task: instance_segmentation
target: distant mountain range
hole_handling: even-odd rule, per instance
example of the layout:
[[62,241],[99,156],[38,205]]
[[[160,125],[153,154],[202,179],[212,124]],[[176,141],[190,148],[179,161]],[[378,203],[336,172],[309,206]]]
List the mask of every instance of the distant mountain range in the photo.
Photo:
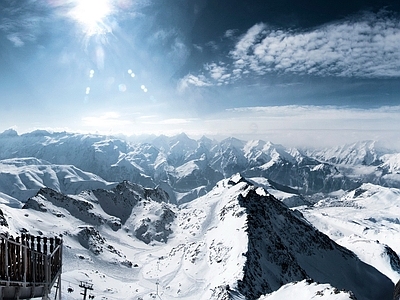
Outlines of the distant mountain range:
[[[114,183],[126,180],[148,187],[160,186],[170,194],[170,201],[174,203],[188,202],[210,191],[217,182],[239,172],[247,178],[266,178],[270,187],[283,191],[306,196],[310,195],[357,188],[363,183],[373,183],[388,187],[400,187],[400,154],[378,146],[376,142],[368,141],[322,150],[297,149],[258,140],[245,142],[234,138],[229,138],[219,142],[205,137],[198,140],[191,139],[183,133],[174,137],[160,136],[148,138],[141,142],[131,143],[123,139],[104,136],[66,133],[50,133],[46,131],[36,131],[19,136],[15,130],[8,130],[0,134],[0,163],[10,167],[0,169],[2,178],[14,178],[19,177],[17,185],[0,186],[0,191],[21,200],[25,200],[41,187],[47,186],[64,193],[76,193],[83,190],[115,185]],[[51,174],[43,171],[44,167],[59,170],[44,178],[42,174]]]
[[98,288],[92,294],[101,299],[187,299],[250,300],[282,299],[294,294],[303,300],[323,296],[327,299],[391,299],[394,283],[400,280],[400,244],[398,240],[400,229],[398,202],[400,198],[400,153],[379,146],[378,142],[368,141],[327,149],[295,149],[259,140],[245,142],[232,137],[218,142],[205,137],[195,141],[186,135],[147,137],[135,143],[119,138],[94,135],[37,131],[20,135],[12,129],[0,134],[0,229],[8,234],[61,235],[64,241],[64,260],[63,287],[70,286],[69,292],[62,295],[67,300],[80,298],[79,281],[90,281]]

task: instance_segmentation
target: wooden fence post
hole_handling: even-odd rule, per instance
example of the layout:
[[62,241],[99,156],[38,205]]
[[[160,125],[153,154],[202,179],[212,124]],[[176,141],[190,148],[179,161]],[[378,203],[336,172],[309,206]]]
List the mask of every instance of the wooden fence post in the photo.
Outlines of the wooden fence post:
[[[5,271],[5,278],[8,282],[10,278],[9,277],[9,272],[8,265],[9,267],[8,255],[9,257],[8,248],[8,240],[6,240],[5,243],[5,265],[4,263]],[[7,287],[9,284],[10,283],[7,283]]]

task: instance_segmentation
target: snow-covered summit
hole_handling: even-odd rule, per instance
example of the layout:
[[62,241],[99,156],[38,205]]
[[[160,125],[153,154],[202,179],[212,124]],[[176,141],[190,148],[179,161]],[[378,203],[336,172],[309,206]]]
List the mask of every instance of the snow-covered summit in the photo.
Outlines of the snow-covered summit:
[[318,159],[322,161],[328,162],[336,164],[357,165],[377,165],[381,163],[381,155],[392,153],[393,152],[383,147],[379,142],[371,140],[367,140],[354,143],[320,150],[308,151],[309,155]]
[[[96,190],[83,192],[78,195],[64,195],[50,189],[41,189],[37,195],[28,200],[23,210],[6,206],[3,212],[8,231],[35,234],[63,234],[65,246],[64,278],[73,284],[85,274],[87,280],[94,281],[96,297],[111,297],[115,299],[126,299],[133,296],[148,299],[158,294],[165,299],[255,299],[279,289],[282,285],[306,279],[329,284],[335,288],[351,291],[360,299],[390,299],[394,284],[374,268],[360,261],[353,253],[338,245],[308,223],[299,212],[293,211],[262,188],[254,186],[238,173],[230,178],[221,181],[206,195],[178,207],[169,202],[166,193],[159,189],[147,189],[135,184],[123,182],[111,190]],[[66,295],[67,299],[73,299],[76,295]],[[114,287],[106,286],[114,281]]]
[[40,131],[19,135],[11,130],[0,134],[0,159],[21,158],[33,157],[57,165],[72,165],[86,172],[95,174],[109,182],[119,182],[126,180],[150,187],[161,185],[175,194],[170,196],[178,202],[187,202],[209,191],[220,179],[229,177],[239,172],[248,178],[255,177],[263,177],[275,183],[286,191],[291,189],[300,194],[328,193],[333,191],[354,189],[364,182],[377,183],[393,187],[400,187],[400,178],[398,153],[393,153],[371,141],[318,151],[310,151],[286,148],[282,145],[260,140],[244,141],[232,137],[219,142],[203,137],[198,140],[190,138],[184,133],[170,137],[165,136],[147,137],[146,142],[131,144],[124,139],[98,135]]

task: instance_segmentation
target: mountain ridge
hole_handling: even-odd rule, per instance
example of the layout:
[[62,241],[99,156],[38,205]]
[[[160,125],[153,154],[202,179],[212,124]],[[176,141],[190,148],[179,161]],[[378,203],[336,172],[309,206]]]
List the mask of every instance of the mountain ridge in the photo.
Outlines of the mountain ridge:
[[[278,289],[285,284],[310,278],[314,281],[328,283],[337,288],[351,291],[360,299],[390,299],[393,287],[392,281],[377,270],[358,259],[353,253],[339,245],[317,230],[297,211],[293,211],[262,188],[253,185],[238,173],[229,178],[221,180],[209,193],[179,207],[169,202],[166,193],[159,189],[149,189],[133,183],[123,182],[110,190],[83,191],[78,195],[64,195],[48,188],[41,189],[36,196],[30,198],[22,209],[5,208],[4,215],[9,233],[22,232],[29,234],[42,234],[46,232],[57,235],[63,233],[65,246],[65,275],[76,274],[75,265],[79,261],[79,270],[86,272],[91,280],[96,280],[96,274],[84,270],[109,266],[109,275],[134,272],[139,280],[131,281],[129,290],[132,294],[136,290],[143,291],[138,296],[151,293],[150,283],[159,283],[168,299],[180,298],[191,299],[257,299]],[[127,297],[121,290],[119,299]],[[99,296],[108,294],[99,292]]]
[[[343,159],[332,162],[327,153],[337,153],[327,151],[323,152],[307,151],[294,148],[288,149],[281,145],[255,140],[246,142],[233,138],[228,138],[219,142],[203,137],[198,140],[191,139],[185,133],[172,137],[162,136],[150,138],[144,143],[131,144],[124,140],[107,136],[66,133],[67,132],[52,133],[45,131],[39,131],[18,135],[16,131],[10,130],[0,133],[0,159],[22,158],[33,157],[58,165],[73,165],[80,169],[97,175],[107,182],[119,182],[127,180],[151,187],[162,185],[176,194],[170,196],[178,202],[192,200],[199,194],[192,194],[195,189],[208,191],[220,180],[239,172],[248,177],[265,177],[288,190],[292,189],[301,194],[327,193],[341,189],[346,190],[355,188],[363,182],[382,183],[387,186],[400,187],[398,155],[391,150],[371,161],[381,161],[381,165],[354,165],[354,162],[364,161],[365,151],[357,151],[362,155],[358,158],[352,156],[347,160]],[[371,148],[376,143],[364,142],[357,145]],[[340,162],[349,162],[349,164],[337,164]]]

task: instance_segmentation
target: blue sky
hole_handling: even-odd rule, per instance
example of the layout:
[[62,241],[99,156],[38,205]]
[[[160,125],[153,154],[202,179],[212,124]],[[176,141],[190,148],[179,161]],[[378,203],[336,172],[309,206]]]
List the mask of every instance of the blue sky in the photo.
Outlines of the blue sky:
[[345,1],[297,1],[181,0],[23,0],[17,1],[5,0],[0,3],[0,131],[13,127],[20,132],[42,129],[87,132],[137,134],[145,133],[174,134],[184,131],[193,136],[206,135],[218,137],[233,135],[244,139],[259,138],[289,145],[328,145],[367,139],[382,139],[395,143],[400,125],[400,2],[391,0]]

